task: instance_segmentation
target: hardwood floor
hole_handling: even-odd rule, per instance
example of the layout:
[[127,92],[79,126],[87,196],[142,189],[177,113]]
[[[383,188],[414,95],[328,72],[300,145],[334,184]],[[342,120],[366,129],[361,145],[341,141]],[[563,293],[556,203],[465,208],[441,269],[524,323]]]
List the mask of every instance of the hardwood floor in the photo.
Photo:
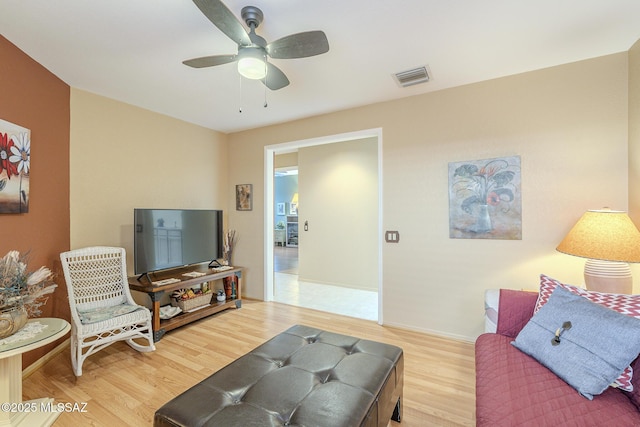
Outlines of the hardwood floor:
[[397,345],[404,349],[405,357],[404,411],[401,424],[390,422],[389,426],[419,427],[428,426],[475,426],[475,389],[474,352],[472,344],[400,329],[380,326],[376,323],[277,303],[244,300],[242,309],[224,312],[169,332],[156,344],[157,350],[152,353],[138,353],[123,343],[117,343],[89,357],[83,366],[83,376],[77,378],[73,375],[67,348],[23,381],[24,400],[48,396],[54,397],[56,403],[86,403],[86,413],[70,412],[61,414],[54,426],[152,426],[154,411],[175,396],[280,332],[298,323],[336,332]]
[[298,274],[298,247],[290,247],[274,246],[274,272],[283,272],[291,274]]

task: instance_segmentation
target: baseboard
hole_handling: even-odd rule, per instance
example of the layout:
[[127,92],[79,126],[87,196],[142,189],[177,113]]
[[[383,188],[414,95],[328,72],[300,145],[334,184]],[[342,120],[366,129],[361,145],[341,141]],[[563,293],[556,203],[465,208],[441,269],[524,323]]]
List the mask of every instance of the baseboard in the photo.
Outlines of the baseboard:
[[428,334],[431,335],[456,341],[467,343],[474,343],[477,337],[470,337],[462,335],[448,333],[432,329],[424,328],[418,328],[410,326],[400,323],[392,322],[388,322],[384,321],[382,326],[387,326],[405,330]]
[[49,361],[70,346],[70,338],[67,339],[39,359],[37,360],[22,371],[22,376],[23,380],[27,378],[32,374],[43,366]]

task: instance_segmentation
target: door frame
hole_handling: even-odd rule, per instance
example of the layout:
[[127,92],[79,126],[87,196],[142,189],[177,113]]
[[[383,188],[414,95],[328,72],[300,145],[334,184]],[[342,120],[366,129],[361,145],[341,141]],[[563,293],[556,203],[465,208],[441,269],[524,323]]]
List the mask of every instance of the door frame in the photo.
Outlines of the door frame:
[[283,154],[295,151],[300,148],[326,144],[337,143],[373,137],[377,138],[378,189],[378,228],[377,232],[378,250],[378,285],[378,324],[383,325],[383,289],[382,282],[383,272],[382,253],[384,232],[383,231],[383,186],[382,151],[383,137],[382,128],[374,128],[364,130],[276,144],[264,146],[264,169],[265,173],[264,180],[264,204],[264,239],[265,245],[264,252],[265,256],[264,263],[264,301],[273,301],[274,297],[274,237],[273,233],[274,213],[274,185],[275,165],[274,158],[276,154]]

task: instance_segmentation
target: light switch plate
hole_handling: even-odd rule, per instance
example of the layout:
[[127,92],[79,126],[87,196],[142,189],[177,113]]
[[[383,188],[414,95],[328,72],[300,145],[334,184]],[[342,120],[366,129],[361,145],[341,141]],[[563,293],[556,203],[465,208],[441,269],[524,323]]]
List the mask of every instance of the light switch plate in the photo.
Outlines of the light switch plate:
[[398,243],[399,241],[399,232],[397,231],[386,231],[385,234],[385,241],[388,243]]

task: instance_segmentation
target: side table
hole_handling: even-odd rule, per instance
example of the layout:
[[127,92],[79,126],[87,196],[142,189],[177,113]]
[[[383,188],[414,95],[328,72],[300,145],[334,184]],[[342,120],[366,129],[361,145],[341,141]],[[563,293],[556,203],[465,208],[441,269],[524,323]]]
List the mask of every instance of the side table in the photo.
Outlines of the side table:
[[0,426],[51,426],[60,413],[55,410],[54,398],[42,398],[22,403],[22,354],[50,343],[64,336],[70,329],[69,323],[63,319],[53,318],[38,318],[29,320],[26,328],[30,323],[37,322],[47,327],[28,338],[20,341],[0,345]]

